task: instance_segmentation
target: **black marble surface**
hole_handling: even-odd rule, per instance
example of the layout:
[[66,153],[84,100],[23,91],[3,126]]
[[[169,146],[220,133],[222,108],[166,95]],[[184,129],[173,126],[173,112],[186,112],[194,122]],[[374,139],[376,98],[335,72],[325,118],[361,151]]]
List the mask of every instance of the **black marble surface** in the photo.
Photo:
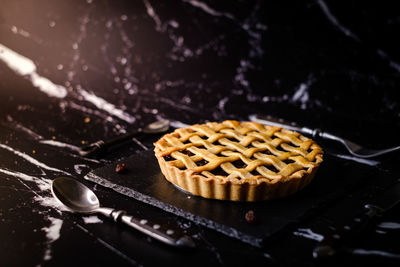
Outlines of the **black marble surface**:
[[[374,188],[353,191],[323,209],[311,219],[302,221],[272,240],[261,250],[179,217],[84,180],[84,176],[90,171],[151,148],[156,137],[145,136],[96,158],[81,157],[76,153],[79,146],[101,139],[106,139],[130,132],[157,119],[169,119],[175,125],[230,119],[246,120],[250,114],[257,113],[275,116],[304,125],[321,128],[367,146],[377,148],[397,145],[400,126],[400,54],[399,49],[400,16],[395,2],[327,1],[153,1],[100,1],[0,0],[0,237],[0,265],[52,266],[91,265],[186,265],[189,261],[196,265],[275,264],[279,265],[374,264],[399,265],[400,250],[396,242],[400,236],[399,207],[378,218],[374,225],[341,243],[336,255],[323,259],[313,259],[312,250],[338,230],[353,223],[343,214],[362,205],[366,195],[373,195]],[[162,224],[180,228],[196,240],[199,249],[192,251],[182,251],[166,247],[126,227],[97,216],[83,216],[66,212],[50,195],[50,182],[59,175],[74,176],[95,190],[104,205],[124,209],[133,214],[147,217]],[[397,163],[400,158],[397,153],[365,163],[343,159],[361,173],[368,167],[379,173],[372,180],[387,178],[382,184],[398,181]],[[321,145],[327,150],[338,148],[334,144],[320,140]]]

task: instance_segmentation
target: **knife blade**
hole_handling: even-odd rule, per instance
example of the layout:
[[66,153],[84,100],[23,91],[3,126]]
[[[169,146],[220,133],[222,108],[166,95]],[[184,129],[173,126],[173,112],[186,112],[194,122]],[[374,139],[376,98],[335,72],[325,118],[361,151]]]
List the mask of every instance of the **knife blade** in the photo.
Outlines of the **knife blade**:
[[264,115],[257,114],[253,114],[248,116],[251,121],[257,122],[268,125],[281,127],[307,135],[309,135],[313,138],[320,138],[337,142],[341,143],[347,150],[351,154],[356,157],[363,158],[370,158],[379,155],[383,153],[369,153],[362,155],[356,152],[363,150],[363,147],[351,141],[328,132],[322,130],[317,128],[314,129],[306,127],[301,127],[294,123],[285,122],[284,120],[280,119],[276,119],[272,117]]
[[256,122],[273,126],[285,128],[290,130],[299,132],[304,134],[313,135],[314,130],[310,128],[306,127],[301,127],[296,124],[297,123],[284,121],[283,119],[279,119],[271,116],[265,115],[255,114],[251,114],[250,116],[249,114],[249,119],[254,122]]

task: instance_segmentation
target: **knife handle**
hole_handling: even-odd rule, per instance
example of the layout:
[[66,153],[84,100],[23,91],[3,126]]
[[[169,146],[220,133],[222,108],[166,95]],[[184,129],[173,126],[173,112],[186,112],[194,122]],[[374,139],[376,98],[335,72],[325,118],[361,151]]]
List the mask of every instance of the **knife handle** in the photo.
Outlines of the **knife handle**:
[[157,224],[151,224],[148,220],[144,219],[138,219],[126,214],[126,211],[107,208],[101,208],[97,209],[97,211],[108,217],[112,217],[115,222],[122,222],[131,227],[151,237],[168,245],[176,247],[194,248],[195,244],[193,240],[188,236],[177,233],[173,230],[169,229],[165,229],[161,225]]
[[79,154],[82,156],[89,156],[95,153],[100,151],[105,150],[117,144],[119,144],[139,135],[143,131],[140,129],[136,131],[131,133],[111,139],[107,141],[99,140],[90,144],[79,149]]

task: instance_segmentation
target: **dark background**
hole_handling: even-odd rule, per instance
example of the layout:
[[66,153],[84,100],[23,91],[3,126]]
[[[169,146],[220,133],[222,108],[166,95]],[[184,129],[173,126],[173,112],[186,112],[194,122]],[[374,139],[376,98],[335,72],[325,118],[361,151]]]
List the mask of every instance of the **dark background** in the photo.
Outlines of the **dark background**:
[[[204,249],[194,255],[171,250],[127,229],[114,225],[103,217],[103,223],[85,224],[79,215],[60,212],[52,201],[49,189],[50,181],[62,173],[82,179],[89,171],[143,151],[143,145],[151,149],[154,138],[145,137],[115,149],[97,159],[82,158],[75,153],[78,146],[101,139],[108,139],[134,130],[160,118],[188,124],[228,119],[245,120],[253,113],[272,115],[310,127],[321,128],[367,146],[376,148],[397,145],[400,126],[400,86],[400,16],[395,2],[333,1],[100,1],[0,0],[0,239],[0,265],[68,265],[75,261],[74,255],[87,255],[82,262],[99,263],[111,262],[150,265],[164,262],[168,265],[194,258],[197,264],[234,264],[244,259],[257,262],[319,264],[312,260],[311,251],[316,242],[292,234],[267,250],[261,251],[189,222],[92,184],[104,203],[112,207],[129,206],[129,212],[138,212],[171,225],[179,225],[197,237]],[[361,240],[352,246],[395,254],[390,256],[384,254],[361,256],[354,255],[342,261],[378,262],[384,260],[395,264],[399,257],[398,248],[386,244],[400,234],[398,229],[383,230],[378,227],[370,231],[366,242]],[[396,154],[380,160],[379,170],[397,180],[396,163],[399,158]],[[65,95],[55,96],[53,90],[45,92],[34,82],[42,76],[61,88]],[[62,220],[59,238],[49,238],[46,231],[58,220]],[[17,53],[17,58],[25,57],[25,61],[9,65],[10,51]],[[35,64],[36,70],[24,74],[20,73],[27,61]]]

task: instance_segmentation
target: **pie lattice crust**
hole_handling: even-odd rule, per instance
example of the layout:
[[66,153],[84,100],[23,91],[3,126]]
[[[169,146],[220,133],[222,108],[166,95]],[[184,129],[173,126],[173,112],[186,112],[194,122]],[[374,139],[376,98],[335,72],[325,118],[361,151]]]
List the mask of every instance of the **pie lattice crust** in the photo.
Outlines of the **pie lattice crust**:
[[280,198],[294,193],[300,190],[310,183],[323,159],[323,149],[312,140],[296,132],[282,128],[265,125],[253,122],[242,122],[230,120],[221,123],[213,122],[193,125],[187,128],[180,128],[171,133],[165,135],[155,143],[155,154],[163,174],[168,181],[194,195],[215,199],[237,201],[256,201]]

